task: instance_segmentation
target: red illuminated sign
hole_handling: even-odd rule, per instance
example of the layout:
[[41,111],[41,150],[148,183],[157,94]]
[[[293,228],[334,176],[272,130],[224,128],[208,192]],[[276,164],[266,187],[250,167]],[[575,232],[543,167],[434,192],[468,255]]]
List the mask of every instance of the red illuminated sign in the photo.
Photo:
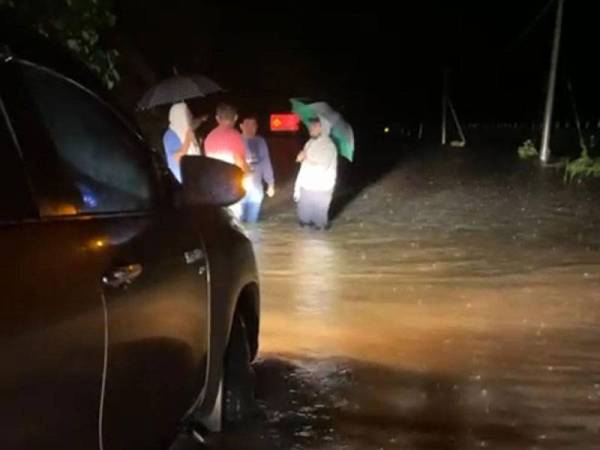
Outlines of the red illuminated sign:
[[270,125],[271,131],[276,132],[295,132],[299,131],[300,127],[300,119],[298,115],[291,113],[285,114],[272,114],[270,120]]

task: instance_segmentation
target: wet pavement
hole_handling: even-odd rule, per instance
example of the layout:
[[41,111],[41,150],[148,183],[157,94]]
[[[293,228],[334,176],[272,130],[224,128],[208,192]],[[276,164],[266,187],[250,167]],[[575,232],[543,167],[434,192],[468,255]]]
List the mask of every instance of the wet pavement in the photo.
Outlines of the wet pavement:
[[346,201],[330,232],[321,233],[298,229],[285,189],[267,210],[268,220],[249,231],[256,247],[262,282],[261,352],[257,364],[257,394],[267,418],[226,435],[211,437],[211,449],[589,449],[600,447],[600,190],[596,185],[564,185],[561,173],[508,158],[500,159],[475,151],[451,149],[440,154],[402,159],[398,166],[360,191],[346,187]]

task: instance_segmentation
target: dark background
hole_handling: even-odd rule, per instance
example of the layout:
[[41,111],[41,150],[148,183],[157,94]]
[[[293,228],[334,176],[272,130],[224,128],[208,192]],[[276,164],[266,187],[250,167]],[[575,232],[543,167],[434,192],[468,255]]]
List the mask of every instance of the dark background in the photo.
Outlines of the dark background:
[[[253,2],[216,4],[182,0],[147,0],[142,4],[133,0],[115,2],[119,31],[136,46],[159,77],[170,75],[173,65],[181,72],[201,72],[213,77],[226,87],[243,107],[267,111],[287,109],[286,99],[291,96],[303,96],[330,101],[351,117],[375,122],[413,120],[433,121],[438,117],[444,68],[448,67],[452,98],[463,120],[476,122],[541,121],[550,55],[556,2],[549,6],[545,14],[531,27],[533,19],[548,4],[547,0],[473,2],[469,1],[371,2],[344,3],[326,2],[285,2],[275,3]],[[556,119],[572,120],[571,106],[566,87],[567,78],[571,80],[584,120],[598,120],[598,49],[600,42],[596,11],[591,2],[566,1]]]

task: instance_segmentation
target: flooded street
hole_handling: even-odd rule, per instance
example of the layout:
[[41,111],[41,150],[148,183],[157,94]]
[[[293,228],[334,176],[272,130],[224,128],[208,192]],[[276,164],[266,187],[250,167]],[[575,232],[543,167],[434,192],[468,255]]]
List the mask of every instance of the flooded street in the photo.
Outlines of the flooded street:
[[284,198],[266,210],[267,221],[248,231],[255,243],[262,279],[261,353],[256,366],[259,398],[267,419],[228,435],[213,438],[213,448],[232,449],[535,449],[600,448],[600,191],[594,186],[564,185],[561,172],[511,160],[490,160],[484,154],[454,149],[443,155],[409,158],[362,190],[350,193],[330,232],[321,233],[298,229],[292,205]]

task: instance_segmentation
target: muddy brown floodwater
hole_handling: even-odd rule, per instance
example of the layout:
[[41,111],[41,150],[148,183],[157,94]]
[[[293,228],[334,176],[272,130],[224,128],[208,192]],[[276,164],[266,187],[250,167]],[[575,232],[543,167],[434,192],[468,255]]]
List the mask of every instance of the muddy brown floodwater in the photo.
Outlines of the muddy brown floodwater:
[[224,436],[214,436],[210,447],[220,449],[589,449],[600,448],[600,190],[595,186],[563,185],[561,174],[512,161],[499,163],[455,149],[456,154],[408,160],[357,194],[339,215],[331,231],[322,234],[297,228],[291,203],[267,209],[268,220],[248,231],[256,246],[262,281],[261,353],[256,366],[259,398],[267,418]]

